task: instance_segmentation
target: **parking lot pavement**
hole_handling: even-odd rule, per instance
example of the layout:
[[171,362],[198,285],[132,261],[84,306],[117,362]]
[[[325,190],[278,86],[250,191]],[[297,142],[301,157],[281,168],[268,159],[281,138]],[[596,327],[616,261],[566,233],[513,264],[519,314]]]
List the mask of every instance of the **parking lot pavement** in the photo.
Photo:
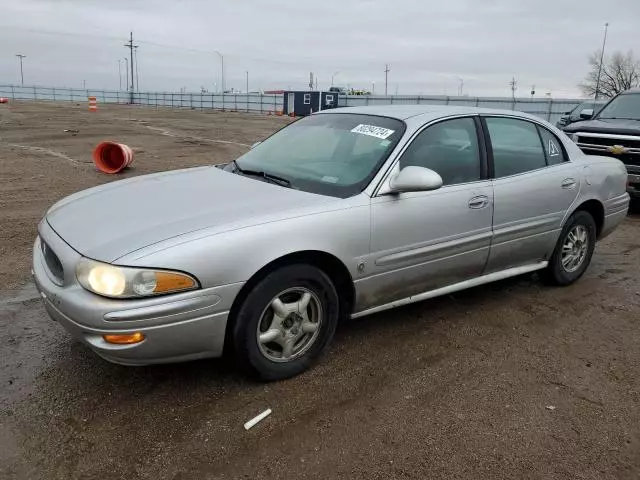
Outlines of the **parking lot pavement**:
[[[631,216],[615,234],[598,245],[592,266],[581,281],[567,288],[545,287],[535,275],[516,278],[342,324],[330,352],[317,367],[300,377],[274,384],[255,383],[239,374],[227,360],[215,360],[165,366],[129,368],[108,364],[71,339],[47,317],[31,286],[0,295],[0,479],[140,478],[151,479],[256,478],[532,478],[638,479],[640,469],[640,216]],[[268,407],[274,413],[247,432],[242,424]]]

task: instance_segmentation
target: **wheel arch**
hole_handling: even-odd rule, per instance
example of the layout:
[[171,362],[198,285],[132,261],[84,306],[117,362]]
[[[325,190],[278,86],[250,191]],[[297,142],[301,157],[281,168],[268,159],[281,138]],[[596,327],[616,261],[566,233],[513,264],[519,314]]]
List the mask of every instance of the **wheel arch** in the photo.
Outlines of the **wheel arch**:
[[336,289],[340,302],[340,319],[346,318],[351,314],[355,300],[355,285],[347,267],[339,258],[327,252],[316,250],[304,250],[290,253],[282,256],[271,261],[255,272],[243,286],[234,299],[229,316],[229,324],[226,329],[227,335],[224,344],[228,344],[229,333],[232,329],[228,326],[235,321],[238,310],[251,290],[263,279],[272,272],[287,265],[298,264],[306,264],[314,266],[324,272],[330,279]]
[[[593,198],[582,201],[571,213],[571,215],[578,211],[584,211],[590,214],[593,218],[596,224],[596,238],[600,238],[604,226],[605,216],[605,209],[603,204],[600,200]],[[570,218],[570,214],[566,219],[565,222]]]

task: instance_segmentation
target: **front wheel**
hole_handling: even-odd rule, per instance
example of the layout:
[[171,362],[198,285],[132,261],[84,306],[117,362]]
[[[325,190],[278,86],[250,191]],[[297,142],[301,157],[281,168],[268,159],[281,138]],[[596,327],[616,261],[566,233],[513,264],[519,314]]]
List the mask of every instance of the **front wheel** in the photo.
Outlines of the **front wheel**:
[[576,281],[584,274],[590,263],[594,251],[596,240],[596,226],[593,218],[587,211],[577,211],[570,217],[562,231],[546,271],[546,278],[552,283],[563,286],[568,285]]
[[339,299],[331,280],[319,269],[310,265],[301,264],[287,266],[274,271],[261,280],[246,297],[234,320],[232,336],[237,361],[263,380],[278,380],[294,376],[306,370],[327,347],[335,332],[339,314]]

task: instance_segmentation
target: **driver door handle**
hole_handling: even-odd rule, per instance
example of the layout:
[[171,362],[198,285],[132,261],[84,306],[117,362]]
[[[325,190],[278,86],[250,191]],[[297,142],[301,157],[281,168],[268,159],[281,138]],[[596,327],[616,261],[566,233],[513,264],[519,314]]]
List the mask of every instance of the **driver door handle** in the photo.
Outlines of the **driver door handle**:
[[571,189],[575,188],[576,184],[576,180],[572,178],[567,178],[562,181],[561,185],[563,189]]
[[480,209],[486,207],[489,203],[489,199],[486,195],[481,195],[471,198],[468,203],[469,208],[474,209]]

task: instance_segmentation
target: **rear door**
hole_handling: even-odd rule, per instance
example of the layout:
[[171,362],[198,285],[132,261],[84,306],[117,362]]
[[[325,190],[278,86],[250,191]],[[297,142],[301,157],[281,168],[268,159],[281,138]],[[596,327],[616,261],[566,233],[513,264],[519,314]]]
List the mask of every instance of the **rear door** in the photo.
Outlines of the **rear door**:
[[434,191],[379,195],[371,199],[371,265],[367,267],[371,275],[360,281],[358,287],[364,294],[365,301],[358,308],[380,305],[396,299],[400,299],[481,275],[487,261],[490,245],[493,202],[492,182],[487,179],[483,140],[478,130],[479,120],[470,116],[440,121],[427,127],[415,137],[401,156],[396,171],[408,166],[420,166],[429,168],[440,174],[444,182],[442,187]]
[[505,116],[485,116],[482,121],[488,145],[489,161],[494,190],[494,211],[492,244],[486,273],[548,260],[551,255],[560,232],[565,214],[577,196],[579,189],[579,169],[568,158],[560,140],[550,131],[535,122],[524,119]]

